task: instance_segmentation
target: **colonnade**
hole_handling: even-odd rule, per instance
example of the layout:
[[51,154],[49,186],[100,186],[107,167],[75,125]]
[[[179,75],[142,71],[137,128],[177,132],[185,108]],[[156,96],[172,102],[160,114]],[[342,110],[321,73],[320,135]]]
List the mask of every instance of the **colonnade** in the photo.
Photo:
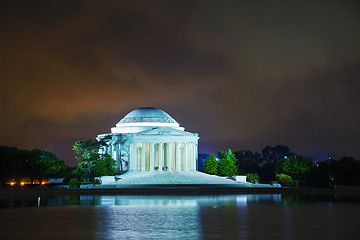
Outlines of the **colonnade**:
[[101,154],[107,153],[115,160],[116,164],[116,169],[120,169],[121,159],[121,153],[120,144],[110,144],[106,147],[102,148],[99,150]]
[[130,163],[129,170],[134,171],[191,171],[196,170],[197,150],[197,143],[191,142],[142,142],[138,141],[130,144]]

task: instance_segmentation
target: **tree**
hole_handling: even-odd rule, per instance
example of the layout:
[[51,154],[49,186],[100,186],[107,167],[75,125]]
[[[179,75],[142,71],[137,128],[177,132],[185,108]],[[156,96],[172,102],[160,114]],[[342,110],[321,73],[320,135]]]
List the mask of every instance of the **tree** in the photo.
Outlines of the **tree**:
[[197,165],[198,163],[197,170],[198,171],[204,172],[204,163],[209,156],[209,154],[199,153],[198,156],[198,160]]
[[312,161],[309,159],[299,156],[295,157],[293,156],[289,156],[287,157],[283,157],[278,160],[275,168],[276,174],[285,174],[290,176],[294,179],[298,181],[302,184],[303,184],[305,179],[305,175],[309,173],[312,165]]
[[26,151],[22,150],[17,149],[19,148],[14,147],[4,146],[0,146],[0,185],[5,185],[8,181],[18,179],[25,178],[28,170],[26,162]]
[[260,178],[261,178],[263,182],[267,182],[271,181],[275,179],[275,168],[277,161],[281,158],[283,158],[289,156],[295,156],[295,154],[291,152],[287,146],[279,145],[275,145],[274,147],[270,146],[266,146],[262,151],[262,161],[260,174]]
[[221,159],[225,157],[225,153],[221,150],[219,150],[217,154],[217,158],[220,159]]
[[272,181],[275,179],[275,165],[272,163],[264,163],[266,164],[262,164],[260,170],[259,175],[261,182],[265,182],[264,183]]
[[88,168],[89,175],[91,172],[91,167],[92,163],[99,158],[99,152],[98,154],[99,146],[98,141],[94,141],[90,139],[86,141],[76,141],[74,145],[73,146],[73,150],[79,155],[74,157],[79,160],[80,160],[80,163],[86,163],[86,164]]
[[70,179],[69,182],[69,188],[78,188],[80,185],[79,181],[76,179]]
[[[316,187],[330,187],[329,184],[332,185],[334,184],[333,180],[336,180],[337,176],[338,163],[337,161],[332,159],[329,159],[326,161],[317,162],[316,164],[312,165],[308,174],[307,173],[305,179],[305,183],[307,186]],[[331,175],[328,174],[330,173]]]
[[237,160],[235,156],[231,151],[229,148],[228,151],[222,154],[223,158],[219,161],[219,167],[218,174],[222,176],[233,176],[237,175],[238,170],[235,164],[236,160]]
[[256,174],[246,174],[246,181],[249,182],[254,183],[259,182],[259,175],[255,173]]
[[219,165],[219,169],[218,174],[221,176],[236,176],[237,174],[237,168],[234,161],[232,160],[230,156],[227,156],[220,160]]
[[207,157],[207,159],[204,163],[204,172],[210,174],[214,175],[218,174],[218,168],[219,164],[217,160],[214,155],[211,155]]
[[95,176],[100,176],[105,173],[105,175],[111,175],[116,173],[115,165],[115,161],[111,157],[110,155],[106,154],[100,154],[99,151],[100,148],[107,145],[107,143],[111,140],[111,136],[109,135],[98,141],[96,139],[95,141],[90,139],[86,141],[76,141],[74,145],[73,144],[73,149],[77,154],[76,158],[80,160],[80,162],[74,173],[79,180],[87,179],[88,181],[92,181]]
[[274,147],[268,146],[265,147],[262,151],[263,161],[267,163],[271,163],[276,164],[277,160],[286,156],[295,156],[295,154],[289,151],[291,150],[286,146],[280,145],[275,145]]
[[15,147],[0,146],[0,179],[3,184],[11,180],[15,180],[28,179],[32,182],[35,180],[39,180],[40,182],[44,179],[52,177],[62,177],[64,174],[67,168],[66,164],[61,160],[57,158],[55,154],[50,152],[39,149],[27,150],[20,150]]
[[360,161],[355,159],[352,157],[343,157],[338,161],[337,176],[337,180],[338,184],[345,185],[352,185],[350,186],[360,185]]
[[224,152],[221,150],[218,151],[218,159],[222,159],[227,157],[228,156],[235,162],[237,161],[236,157],[234,153],[232,153],[231,149],[228,149],[228,151]]
[[44,179],[55,177],[59,177],[63,176],[65,172],[67,167],[63,160],[58,159],[55,154],[48,151],[44,151],[40,149],[35,149],[27,151],[28,159],[27,157],[29,169],[29,176],[31,180],[37,179],[41,182]]
[[239,175],[243,175],[249,173],[258,173],[260,170],[260,168],[262,160],[261,154],[247,150],[240,150],[242,151],[237,151],[234,153],[237,160],[235,164],[238,168],[238,173]]
[[106,154],[99,158],[97,163],[95,167],[96,175],[97,176],[105,176],[114,175],[116,172],[115,164],[116,164],[115,160],[113,160],[109,154]]
[[74,145],[72,150],[74,150],[78,156],[74,157],[82,162],[85,161],[91,161],[98,158],[99,156],[99,149],[104,146],[107,146],[108,142],[112,139],[111,135],[107,135],[100,140],[99,141],[90,139],[86,141],[76,141]]
[[298,182],[297,180],[293,180],[291,176],[284,174],[276,174],[276,179],[282,186],[287,187],[294,187],[298,186]]

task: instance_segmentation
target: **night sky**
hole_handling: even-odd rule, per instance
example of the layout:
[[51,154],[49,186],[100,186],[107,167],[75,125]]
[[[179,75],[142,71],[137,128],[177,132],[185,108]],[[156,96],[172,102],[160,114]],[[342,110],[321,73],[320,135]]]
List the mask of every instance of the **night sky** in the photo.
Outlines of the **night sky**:
[[320,160],[329,152],[336,158],[346,155],[360,158],[360,6],[357,1],[136,1],[11,1],[0,1],[0,112],[0,145],[16,146],[21,149],[41,148],[55,153],[69,165],[74,166],[76,162],[72,149],[73,141],[93,139],[99,134],[106,133],[131,110],[141,107],[155,107],[166,111],[188,131],[199,133],[199,153],[215,153],[220,149],[261,151],[266,145],[286,144],[293,152]]

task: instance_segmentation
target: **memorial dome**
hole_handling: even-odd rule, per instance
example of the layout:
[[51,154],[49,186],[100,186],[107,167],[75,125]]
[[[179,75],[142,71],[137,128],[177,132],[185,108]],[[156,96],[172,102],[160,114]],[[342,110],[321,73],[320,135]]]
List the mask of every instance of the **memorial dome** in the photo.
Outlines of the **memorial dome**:
[[179,123],[174,120],[170,115],[163,111],[159,109],[150,107],[146,107],[144,108],[139,108],[134,110],[129,113],[115,125],[117,126],[111,129],[111,133],[124,133],[139,132],[143,131],[157,127],[169,127],[184,131],[184,127],[180,127]]
[[144,107],[146,108],[142,108],[136,109],[127,114],[122,120],[120,120],[118,124],[127,123],[145,123],[143,122],[151,123],[149,122],[158,123],[177,123],[170,115],[163,111],[159,109],[150,107]]

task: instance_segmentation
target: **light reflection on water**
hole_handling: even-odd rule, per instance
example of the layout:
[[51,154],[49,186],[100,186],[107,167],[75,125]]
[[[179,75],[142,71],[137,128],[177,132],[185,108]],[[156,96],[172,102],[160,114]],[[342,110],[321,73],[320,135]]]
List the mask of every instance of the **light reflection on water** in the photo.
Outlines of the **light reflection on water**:
[[42,200],[40,205],[51,206],[67,205],[96,206],[111,206],[117,205],[126,206],[126,205],[141,206],[195,206],[214,205],[215,207],[218,205],[234,205],[246,207],[248,203],[260,202],[264,203],[266,202],[273,203],[282,201],[281,194],[245,194],[241,195],[165,195],[145,195],[141,196],[137,195],[106,195],[102,196],[96,195],[63,196],[48,197]]
[[[97,202],[97,206],[109,206],[104,208],[97,208],[98,219],[102,220],[97,224],[98,228],[97,235],[110,239],[186,239],[200,239],[205,236],[208,238],[223,239],[219,232],[214,235],[212,231],[202,231],[201,224],[206,222],[199,218],[204,214],[207,214],[208,208],[212,211],[219,209],[221,211],[228,208],[232,211],[229,207],[238,207],[243,208],[240,212],[241,216],[239,224],[246,227],[245,217],[247,201],[257,201],[261,200],[272,201],[281,201],[281,195],[217,195],[215,196],[143,196],[139,197],[129,196],[101,196]],[[237,230],[233,228],[235,235],[227,230],[226,232],[220,231],[229,237],[233,237],[237,238]],[[247,239],[247,235],[245,231],[240,231],[239,236],[243,239]],[[216,218],[215,225],[217,224],[220,219]],[[213,229],[217,227],[215,226],[209,226]],[[205,212],[202,211],[205,207]],[[223,217],[228,218],[228,216]]]
[[198,213],[198,206],[176,206],[168,205],[164,206],[158,205],[126,205],[124,206],[114,206],[97,208],[96,211],[98,222],[97,236],[102,237],[105,239],[199,239],[200,237]]
[[[241,195],[214,195],[192,196],[177,195],[135,196],[113,195],[109,196],[91,195],[40,197],[40,206],[36,207],[39,202],[39,197],[21,199],[24,206],[34,206],[24,208],[8,206],[4,208],[5,200],[1,199],[3,207],[0,211],[0,239],[91,239],[358,239],[357,231],[359,227],[356,220],[360,213],[360,205],[358,201],[350,202],[324,200],[320,201],[304,201],[303,197],[294,195],[286,196],[279,194],[245,194]],[[14,205],[19,199],[8,199]]]

